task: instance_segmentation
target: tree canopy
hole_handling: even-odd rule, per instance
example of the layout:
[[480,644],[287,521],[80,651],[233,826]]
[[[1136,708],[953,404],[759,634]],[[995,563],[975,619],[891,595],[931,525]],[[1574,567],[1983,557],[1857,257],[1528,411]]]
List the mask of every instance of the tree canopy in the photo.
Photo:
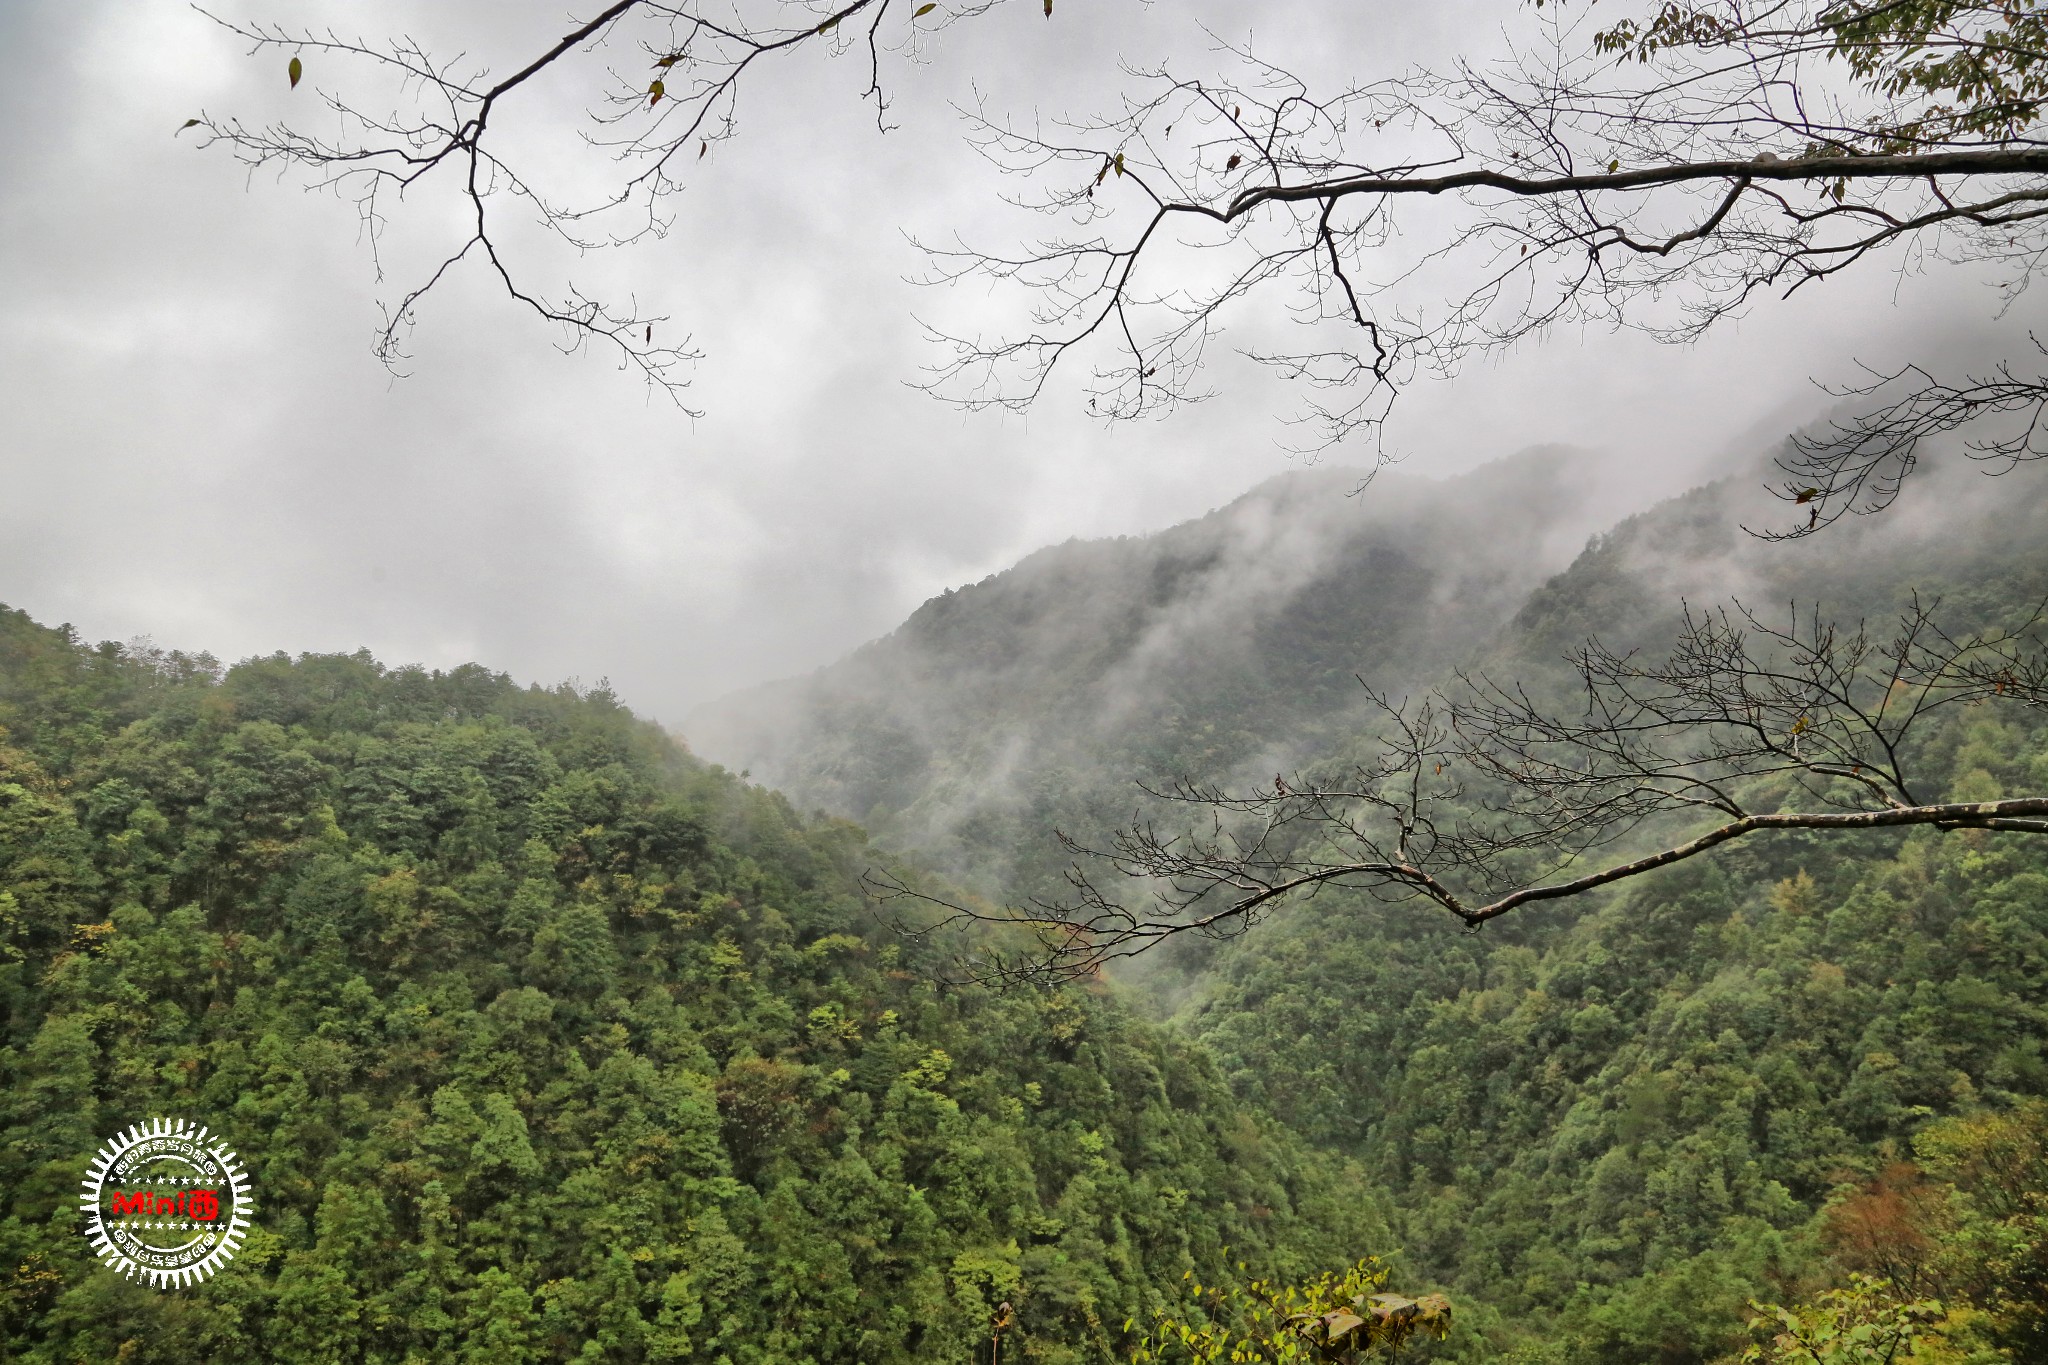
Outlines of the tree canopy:
[[[1131,1338],[1118,1324],[1178,1306],[1183,1273],[1218,1278],[1237,1260],[1295,1278],[1384,1242],[1380,1212],[1353,1167],[1315,1153],[1233,1103],[1206,1061],[1092,993],[1000,997],[935,988],[930,968],[864,914],[855,880],[869,859],[851,826],[799,818],[780,798],[693,758],[602,689],[526,688],[485,668],[385,668],[367,655],[254,658],[225,671],[209,658],[83,642],[0,608],[0,1260],[0,1354],[17,1361],[477,1361],[961,1362],[978,1358],[998,1303],[1011,1306],[1003,1358],[1111,1362]],[[202,1115],[248,1165],[260,1219],[237,1256],[205,1284],[163,1293],[98,1266],[79,1228],[79,1184],[103,1138],[156,1115]]]

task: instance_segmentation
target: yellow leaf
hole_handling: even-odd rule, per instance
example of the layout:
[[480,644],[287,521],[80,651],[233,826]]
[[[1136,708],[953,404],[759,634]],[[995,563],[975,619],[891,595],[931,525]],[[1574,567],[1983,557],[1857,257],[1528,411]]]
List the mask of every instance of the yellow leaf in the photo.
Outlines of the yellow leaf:
[[816,32],[821,35],[828,33],[838,25],[842,16],[836,15],[817,26]]
[[1113,166],[1116,174],[1120,177],[1124,174],[1124,155],[1120,152],[1115,155],[1113,162]]
[[657,78],[649,87],[650,105],[657,104],[665,96],[665,83]]
[[299,82],[303,73],[303,68],[300,58],[293,56],[288,65],[288,74],[290,86],[294,89]]
[[1619,160],[1615,159],[1610,161],[1608,168],[1609,173],[1617,172],[1619,168]]
[[929,0],[929,2],[919,7],[913,14],[913,18],[919,18],[933,11],[936,7],[936,0]]

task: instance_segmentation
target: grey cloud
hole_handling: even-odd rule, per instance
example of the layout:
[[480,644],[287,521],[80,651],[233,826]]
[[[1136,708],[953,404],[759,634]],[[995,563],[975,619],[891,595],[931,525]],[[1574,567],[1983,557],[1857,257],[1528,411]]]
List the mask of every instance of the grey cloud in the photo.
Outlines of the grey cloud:
[[[98,638],[138,635],[222,654],[355,648],[445,666],[475,658],[532,679],[608,675],[629,703],[665,718],[748,681],[802,671],[882,633],[943,586],[978,580],[1047,542],[1156,529],[1203,513],[1289,465],[1271,419],[1290,399],[1226,358],[1224,396],[1164,423],[1106,431],[1058,400],[1026,417],[961,416],[904,387],[926,358],[914,313],[974,305],[972,294],[921,295],[901,281],[920,264],[902,231],[1000,241],[1017,230],[947,109],[979,80],[999,105],[1080,111],[1101,98],[1120,58],[1206,61],[1196,19],[1242,28],[1242,7],[1076,6],[1047,26],[1028,5],[959,31],[939,60],[906,74],[886,137],[858,104],[855,63],[840,62],[749,98],[742,138],[708,158],[667,239],[575,266],[577,278],[661,301],[708,352],[692,394],[708,415],[687,421],[598,356],[558,357],[550,336],[469,274],[423,312],[410,379],[393,382],[367,354],[378,289],[347,205],[243,172],[171,135],[198,106],[262,116],[291,107],[282,79],[188,9],[151,0],[32,0],[0,9],[0,109],[12,134],[0,152],[0,599]],[[1804,374],[1862,346],[1982,330],[1993,300],[1943,279],[1870,276],[1773,307],[1691,352],[1658,348],[1634,336],[1570,335],[1410,395],[1396,441],[1411,473],[1453,472],[1540,440],[1600,448],[1662,472],[1752,449],[1755,423],[1819,410]],[[1278,60],[1335,63],[1357,52],[1388,62],[1443,53],[1489,8],[1292,3],[1259,7],[1257,41]],[[292,5],[290,17],[372,34],[405,28],[503,65],[554,28],[556,8],[523,3]],[[393,284],[420,260],[421,225],[401,225],[387,242]],[[582,165],[556,129],[535,145],[565,171]],[[551,90],[543,104],[557,116],[574,108],[574,91]],[[565,262],[532,255],[547,283]]]

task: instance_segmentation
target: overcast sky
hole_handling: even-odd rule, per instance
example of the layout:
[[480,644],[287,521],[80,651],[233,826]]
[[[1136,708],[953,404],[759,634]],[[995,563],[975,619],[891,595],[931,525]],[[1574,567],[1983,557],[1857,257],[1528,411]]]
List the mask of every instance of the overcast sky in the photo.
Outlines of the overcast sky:
[[[1003,108],[1081,111],[1114,92],[1117,60],[1203,59],[1202,18],[1283,58],[1393,66],[1485,38],[1507,4],[1283,0],[1257,5],[1065,0],[1052,23],[1021,2],[963,28],[901,84],[887,137],[858,103],[858,64],[814,61],[750,99],[743,135],[698,166],[669,237],[580,267],[576,279],[638,292],[701,347],[686,419],[603,356],[561,357],[550,334],[467,273],[428,305],[415,338],[411,377],[394,381],[369,354],[380,290],[402,282],[406,233],[440,227],[430,198],[394,238],[394,278],[381,288],[348,206],[242,169],[171,134],[189,114],[306,115],[311,90],[348,79],[316,59],[294,94],[277,56],[258,56],[175,0],[6,0],[0,8],[0,467],[0,601],[95,639],[137,637],[223,655],[368,647],[388,662],[484,662],[528,681],[608,677],[630,705],[671,722],[719,691],[813,667],[892,627],[920,601],[1061,539],[1152,530],[1204,512],[1291,465],[1275,421],[1288,396],[1226,364],[1221,397],[1167,421],[1103,430],[1062,395],[1026,416],[962,415],[905,386],[930,355],[913,316],[933,300],[903,280],[921,265],[904,234],[999,233],[998,186],[964,147],[949,105],[978,85]],[[1998,300],[1950,272],[1901,280],[1875,270],[1754,313],[1701,346],[1679,351],[1632,336],[1569,334],[1407,396],[1392,442],[1416,472],[1453,472],[1535,443],[1566,442],[1626,453],[1651,485],[1752,452],[1820,405],[1806,376],[1846,377],[1851,356],[1882,364],[1964,344],[1989,328]],[[554,3],[224,0],[224,14],[340,23],[350,34],[408,33],[506,70],[562,32]],[[548,87],[521,110],[545,165],[581,174],[576,148],[543,135],[570,125],[582,91]]]

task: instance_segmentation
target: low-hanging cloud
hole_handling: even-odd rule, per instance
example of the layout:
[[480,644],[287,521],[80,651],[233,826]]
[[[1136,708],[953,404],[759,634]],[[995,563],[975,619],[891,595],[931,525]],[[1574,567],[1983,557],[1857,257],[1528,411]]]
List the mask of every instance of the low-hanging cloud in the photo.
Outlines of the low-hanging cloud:
[[[1291,464],[1274,440],[1287,395],[1224,355],[1221,397],[1164,423],[1105,429],[1060,395],[1026,418],[959,414],[903,385],[926,359],[917,310],[974,308],[972,295],[920,295],[901,279],[920,265],[902,232],[1000,242],[1016,233],[993,176],[963,147],[948,103],[982,90],[1006,108],[1079,113],[1109,97],[1120,60],[1212,61],[1197,21],[1241,33],[1242,7],[1086,6],[1046,23],[1031,6],[1008,7],[902,77],[889,135],[876,133],[852,62],[818,64],[748,96],[742,137],[707,158],[667,239],[575,265],[577,278],[658,301],[706,353],[690,397],[708,414],[693,424],[597,356],[558,356],[554,337],[470,274],[423,309],[408,378],[393,380],[368,355],[380,290],[348,205],[243,170],[173,134],[193,111],[307,115],[315,90],[344,76],[316,60],[300,90],[193,11],[142,0],[32,0],[0,9],[0,106],[12,134],[0,151],[1,600],[96,638],[139,635],[224,655],[369,647],[388,659],[447,666],[473,659],[538,680],[607,675],[630,704],[669,720],[732,687],[813,667],[886,630],[943,586],[976,581],[1051,542],[1154,530],[1203,514]],[[1408,395],[1392,446],[1418,476],[1467,470],[1532,443],[1558,442],[1613,453],[1612,485],[1642,485],[1747,442],[1751,424],[1821,410],[1805,376],[1844,377],[1851,355],[1894,364],[1932,335],[1986,330],[1996,302],[1987,292],[1872,272],[1766,308],[1693,350],[1661,349],[1631,334],[1570,333]],[[1400,64],[1456,51],[1487,7],[1289,3],[1261,8],[1254,37],[1276,62]],[[557,11],[541,4],[249,4],[242,10],[372,35],[405,31],[503,66],[555,31]],[[432,212],[388,241],[389,289],[402,283]],[[579,90],[538,92],[541,119],[573,116]],[[575,147],[538,134],[539,153],[569,174]],[[1243,342],[1285,324],[1249,319]]]

